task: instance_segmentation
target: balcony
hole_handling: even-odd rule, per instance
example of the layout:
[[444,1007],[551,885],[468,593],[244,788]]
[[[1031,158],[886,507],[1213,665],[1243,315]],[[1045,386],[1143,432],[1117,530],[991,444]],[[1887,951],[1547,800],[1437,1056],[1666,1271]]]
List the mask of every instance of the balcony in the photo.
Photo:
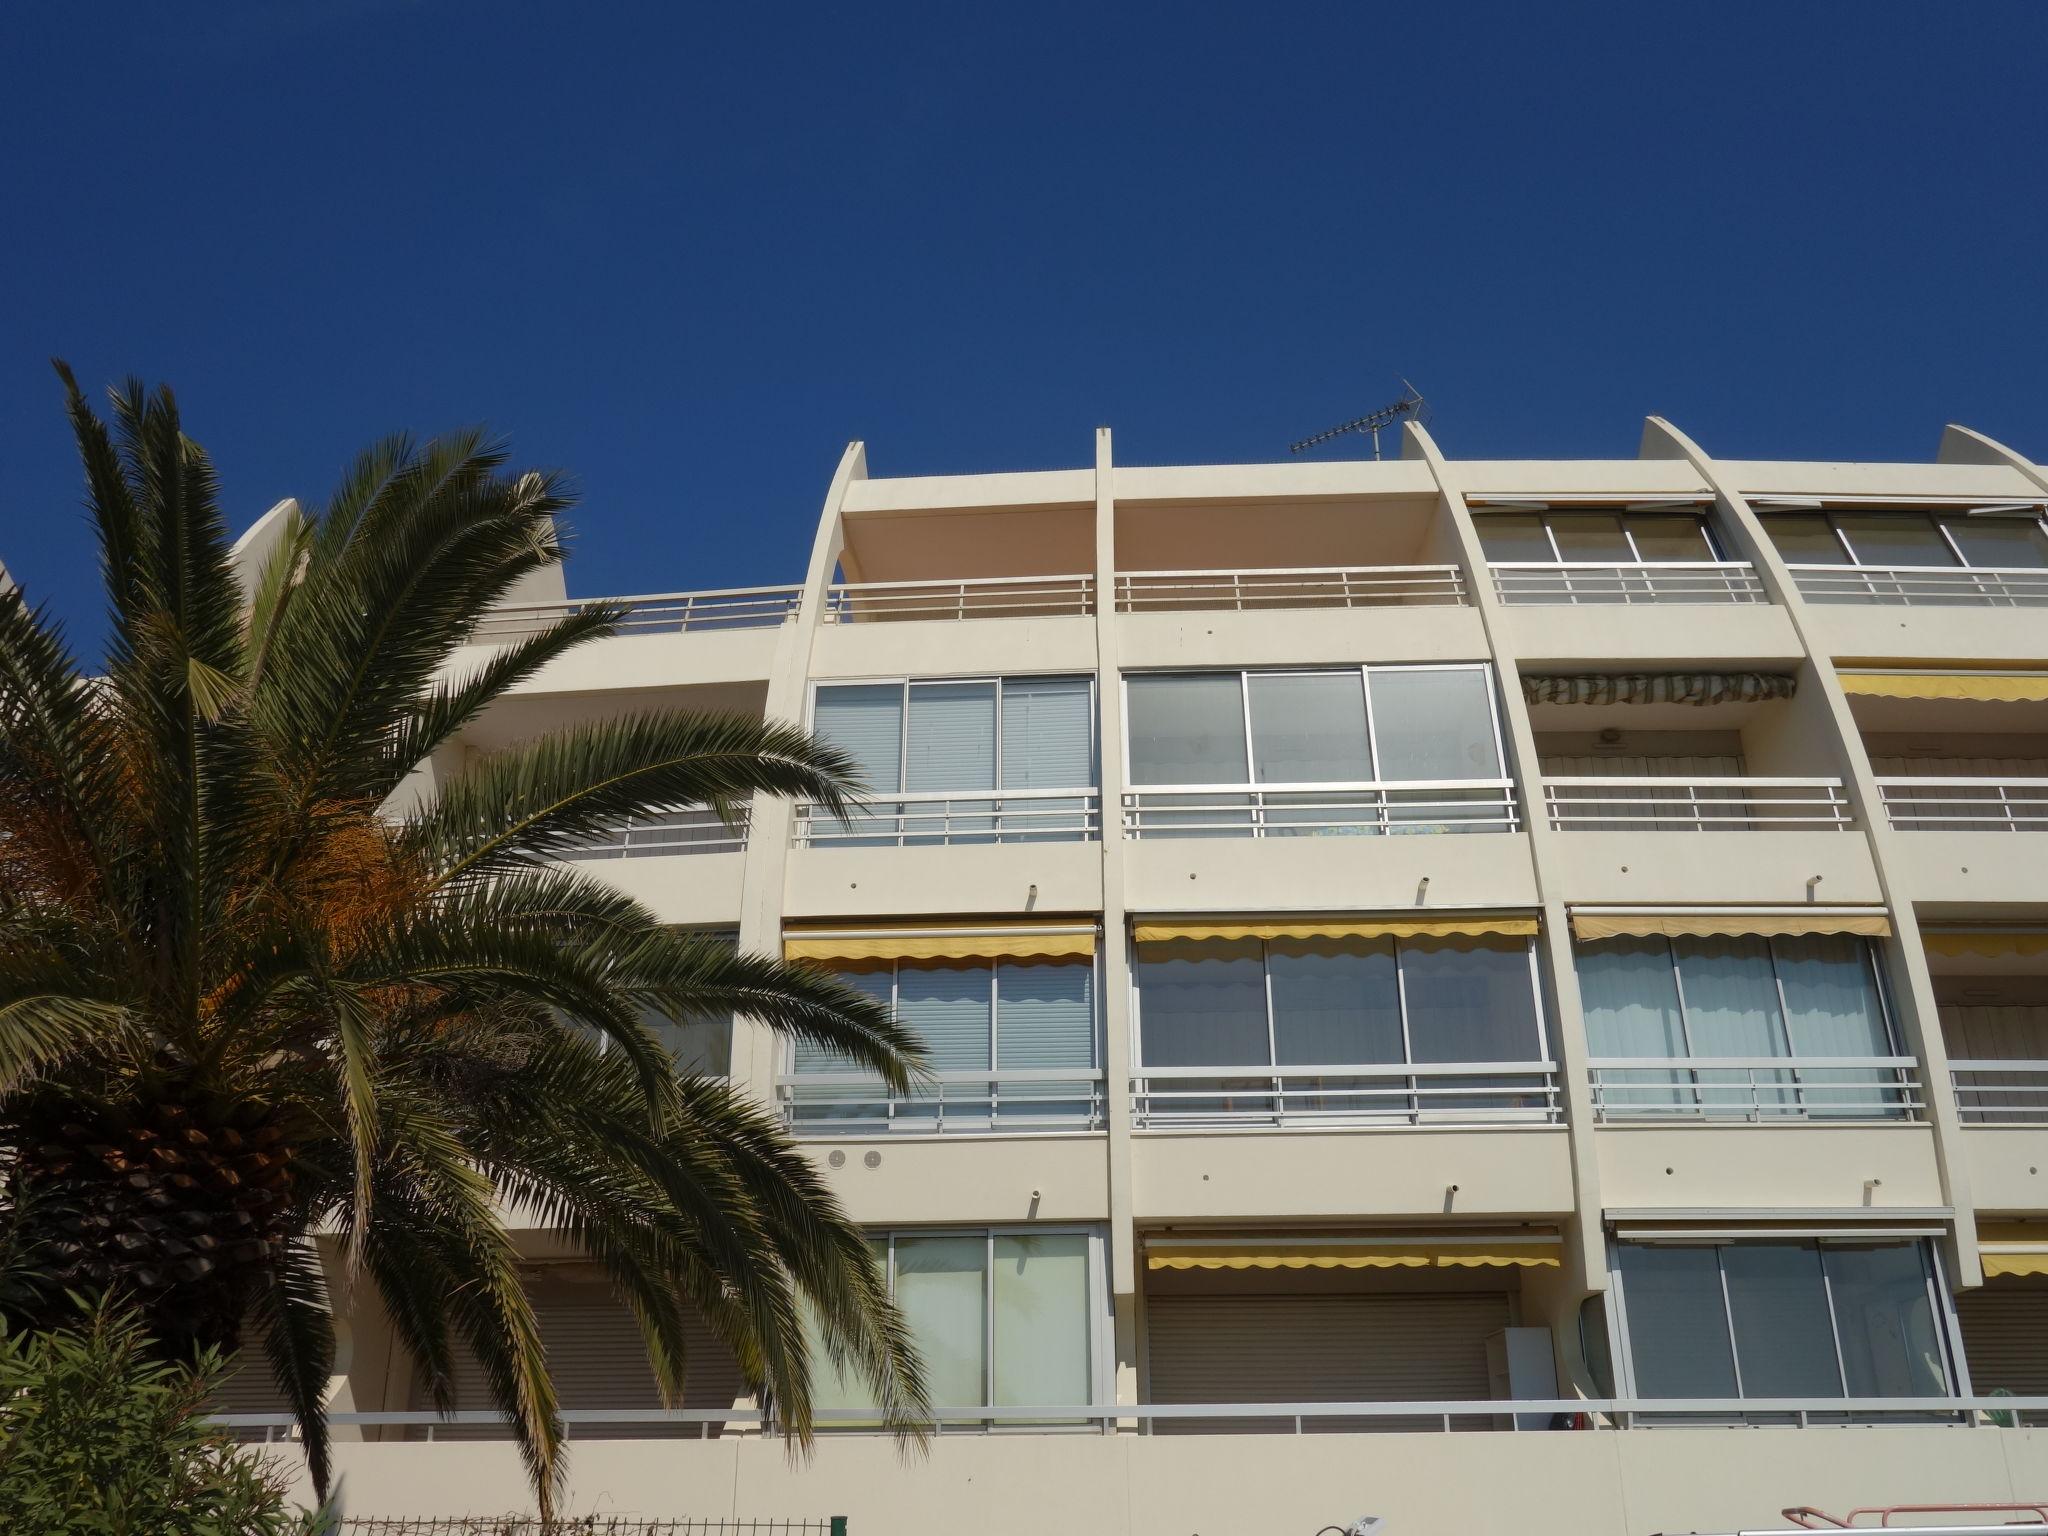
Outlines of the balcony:
[[1006,791],[995,795],[949,792],[900,795],[884,800],[860,800],[843,817],[810,801],[799,804],[795,840],[803,848],[859,847],[866,848],[1093,842],[1101,836],[1100,791],[1090,788]]
[[558,856],[568,862],[699,854],[726,854],[745,850],[751,819],[751,805],[735,806],[730,824],[717,811],[704,807],[689,807],[630,818],[617,828],[581,841]]
[[814,1139],[881,1136],[1094,1131],[1104,1128],[1103,1072],[1085,1069],[1008,1069],[984,1072],[942,1072],[928,1075],[907,1095],[879,1093],[873,1075],[859,1072],[785,1074],[776,1079],[778,1102],[786,1125],[797,1135]]
[[1123,831],[1131,840],[1248,837],[1314,838],[1517,831],[1520,825],[1512,779],[1201,785],[1132,790],[1123,796]]
[[1088,615],[1094,613],[1094,578],[1088,574],[887,582],[836,583],[829,588],[820,621],[829,625],[980,619],[1030,619]]
[[1914,1074],[1919,1063],[1911,1056],[1776,1057],[1607,1057],[1590,1060],[1589,1073],[1594,1113],[1597,1121],[1702,1121],[1759,1124],[1796,1120],[1895,1120],[1913,1117],[1925,1106]]
[[1987,1210],[2025,1212],[2048,1209],[2048,1191],[2038,1170],[2048,1166],[2048,936],[2036,922],[1929,923],[1921,933],[1936,999],[1977,1204]]
[[1464,606],[1468,601],[1462,573],[1456,565],[1425,566],[1273,568],[1201,571],[1156,571],[1119,573],[1116,578],[1116,612],[1125,613],[1168,611],[1253,612],[1275,609],[1348,609],[1390,607]]
[[1882,775],[1876,780],[1890,825],[1899,830],[1917,832],[2048,832],[2048,777],[1997,778]]
[[1838,778],[1553,776],[1542,779],[1547,813],[1552,830],[1629,832],[1848,831],[1855,826],[1842,781]]
[[1554,1062],[1415,1063],[1401,1066],[1345,1064],[1269,1067],[1153,1067],[1134,1075],[1131,1085],[1133,1130],[1249,1128],[1326,1129],[1379,1126],[1556,1124],[1561,1118]]
[[2048,605],[2048,568],[1965,568],[1929,566],[1845,566],[1796,564],[1787,566],[1806,601],[1823,604],[1882,604],[1902,606],[1959,606],[1983,608],[2037,608]]
[[1765,590],[1751,563],[1720,561],[1609,563],[1603,562],[1493,562],[1489,566],[1497,596],[1508,606],[1599,605],[1651,606],[1753,604],[1766,602]]
[[802,594],[799,587],[758,587],[544,603],[510,604],[491,609],[473,632],[472,643],[500,643],[525,637],[599,603],[622,604],[628,609],[616,628],[620,635],[695,633],[777,628],[795,618]]

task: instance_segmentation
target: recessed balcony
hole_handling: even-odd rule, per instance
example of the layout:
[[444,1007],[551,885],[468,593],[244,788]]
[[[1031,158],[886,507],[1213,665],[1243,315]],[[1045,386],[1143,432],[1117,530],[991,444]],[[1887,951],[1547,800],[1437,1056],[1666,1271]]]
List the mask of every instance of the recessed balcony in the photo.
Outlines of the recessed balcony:
[[1973,1198],[1981,1209],[2020,1213],[2048,1210],[2048,1190],[2038,1169],[2048,1166],[2048,931],[2039,908],[2012,913],[2010,920],[1948,921],[1923,925],[1922,936],[1970,1166]]

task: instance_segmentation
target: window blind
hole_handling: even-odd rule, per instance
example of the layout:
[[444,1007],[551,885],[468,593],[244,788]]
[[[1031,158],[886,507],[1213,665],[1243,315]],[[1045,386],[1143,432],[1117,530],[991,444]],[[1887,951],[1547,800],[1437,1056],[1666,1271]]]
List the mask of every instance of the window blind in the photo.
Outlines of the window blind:
[[894,683],[823,686],[818,690],[814,718],[816,735],[847,752],[855,761],[869,792],[880,796],[895,792],[901,787],[902,755],[902,688]]
[[978,683],[910,684],[908,746],[904,788],[910,792],[993,789],[996,784],[995,736],[996,714],[996,686],[992,681]]
[[1002,787],[1013,790],[1080,788],[1095,785],[1092,690],[1087,677],[1067,678],[1026,678],[1005,680],[1002,691]]

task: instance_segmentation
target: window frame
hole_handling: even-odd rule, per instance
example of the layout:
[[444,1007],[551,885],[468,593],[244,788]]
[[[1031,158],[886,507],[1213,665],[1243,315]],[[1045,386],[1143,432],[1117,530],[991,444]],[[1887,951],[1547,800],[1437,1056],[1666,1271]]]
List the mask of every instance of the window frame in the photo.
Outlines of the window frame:
[[[1551,520],[1555,516],[1613,515],[1618,521],[1632,558],[1628,561],[1613,563],[1650,566],[1683,566],[1700,562],[1644,559],[1630,523],[1630,518],[1692,516],[1701,531],[1711,564],[1732,563],[1715,531],[1710,511],[1702,507],[1669,507],[1634,512],[1610,505],[1550,505],[1542,508],[1524,507],[1474,508],[1475,533],[1484,526],[1484,519],[1491,517],[1521,516],[1538,518],[1555,565],[1606,563],[1567,560],[1560,549]],[[1486,556],[1488,567],[1498,564],[1512,565],[1544,562],[1497,562]],[[1484,537],[1480,535],[1483,556]]]
[[[1278,781],[1265,785],[1256,778],[1256,750],[1251,716],[1249,680],[1255,676],[1357,676],[1364,696],[1368,754],[1375,784],[1426,783],[1432,780],[1386,780],[1382,775],[1380,734],[1371,683],[1373,673],[1473,671],[1484,677],[1497,772],[1491,776],[1474,776],[1472,784],[1512,783],[1501,717],[1500,690],[1492,661],[1474,661],[1270,667],[1132,669],[1120,674],[1122,755],[1126,790],[1133,793],[1187,791],[1209,788],[1230,792],[1284,789],[1290,783],[1338,785],[1353,781]],[[1136,780],[1131,754],[1129,684],[1135,678],[1208,677],[1227,676],[1236,678],[1245,740],[1245,779],[1211,786],[1157,784]]]
[[[1726,1269],[1719,1250],[1751,1244],[1808,1244],[1818,1250],[1823,1292],[1830,1324],[1830,1336],[1842,1389],[1840,1412],[1854,1416],[1856,1403],[1881,1400],[1850,1395],[1840,1321],[1833,1293],[1833,1278],[1824,1256],[1829,1247],[1911,1246],[1918,1255],[1934,1328],[1941,1348],[1941,1365],[1949,1397],[1967,1397],[1970,1384],[1957,1319],[1938,1241],[1931,1233],[1893,1238],[1859,1234],[1852,1230],[1809,1232],[1754,1230],[1649,1238],[1613,1235],[1607,1244],[1609,1345],[1620,1396],[1642,1401],[1629,1316],[1622,1250],[1628,1247],[1710,1248],[1716,1251],[1715,1267],[1722,1303],[1722,1323],[1726,1329],[1735,1400],[1749,1401],[1742,1384],[1742,1363]],[[1671,1416],[1686,1414],[1679,1408]]]
[[[1956,518],[1969,516],[1968,510],[1933,506],[1888,505],[1884,506],[1811,507],[1796,509],[1766,509],[1759,514],[1763,525],[1781,559],[1786,558],[1778,548],[1773,527],[1774,518],[1817,517],[1823,520],[1848,558],[1850,569],[1951,571],[1956,569],[1990,571],[2013,568],[1973,565],[1950,530],[1949,523]],[[1839,520],[1843,514],[1917,516],[1929,520],[1956,562],[1950,566],[1918,566],[1872,565],[1863,560]],[[2048,542],[2048,515],[2030,519],[2015,517],[2009,521],[2030,522],[2043,539]],[[1786,560],[1787,565],[1797,568],[1807,563]]]
[[[812,679],[807,690],[804,729],[815,733],[820,692],[837,687],[894,686],[899,690],[899,767],[895,787],[869,786],[868,799],[883,801],[913,795],[941,793],[966,798],[981,796],[994,797],[1023,791],[1008,790],[1004,784],[1003,721],[1004,686],[1007,682],[1081,680],[1088,684],[1089,757],[1091,774],[1089,783],[1055,787],[1099,794],[1101,777],[1101,729],[1099,678],[1096,673],[1056,669],[1040,672],[1027,671],[949,675],[883,674]],[[915,686],[979,685],[994,686],[993,764],[996,784],[987,790],[910,791],[905,786],[910,766],[910,689]]]

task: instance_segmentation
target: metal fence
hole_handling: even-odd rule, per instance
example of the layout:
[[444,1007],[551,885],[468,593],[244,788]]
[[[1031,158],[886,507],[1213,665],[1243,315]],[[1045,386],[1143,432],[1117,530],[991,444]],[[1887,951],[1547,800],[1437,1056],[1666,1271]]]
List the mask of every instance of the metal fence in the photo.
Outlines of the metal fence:
[[794,586],[714,590],[546,603],[509,604],[490,610],[471,633],[474,643],[496,643],[518,639],[535,633],[598,602],[624,604],[628,610],[618,625],[618,632],[625,635],[777,628],[795,616],[802,592]]
[[929,1073],[907,1094],[892,1095],[874,1074],[852,1071],[795,1073],[778,1077],[776,1085],[786,1123],[800,1136],[1003,1133],[1100,1130],[1104,1124],[1103,1071],[1088,1066]]
[[1235,611],[1301,608],[1357,608],[1391,606],[1462,606],[1468,601],[1460,568],[1451,565],[1395,567],[1285,568],[1229,570],[1194,570],[1121,573],[1114,579],[1117,612],[1172,611]]
[[1597,1119],[1705,1119],[1759,1122],[1811,1119],[1899,1119],[1912,1117],[1922,1106],[1914,1057],[1723,1057],[1669,1058],[1635,1057],[1597,1058],[1589,1064],[1592,1105]]
[[1554,1063],[1523,1061],[1362,1065],[1141,1067],[1132,1079],[1132,1116],[1135,1129],[1163,1129],[1207,1126],[1482,1125],[1557,1123],[1560,1113]]
[[1793,564],[1788,567],[1803,597],[1815,603],[1870,603],[1894,605],[1955,605],[2001,607],[2034,607],[2048,605],[2048,569],[2028,568],[1898,567]]
[[1325,837],[1514,831],[1520,827],[1512,780],[1464,780],[1180,786],[1136,789],[1122,796],[1125,835],[1132,838],[1271,837]]
[[1657,563],[1493,562],[1490,566],[1497,595],[1507,605],[1674,605],[1762,603],[1766,595],[1753,566],[1745,562],[1667,562]]
[[848,1519],[844,1516],[800,1518],[743,1518],[728,1516],[692,1516],[661,1518],[589,1515],[548,1520],[526,1516],[478,1516],[359,1517],[340,1522],[339,1536],[848,1536]]
[[730,825],[715,811],[702,806],[650,813],[628,818],[622,825],[581,841],[558,856],[569,861],[743,851],[746,845],[752,807],[743,804],[734,808]]
[[821,619],[825,624],[993,618],[1033,618],[1092,614],[1094,610],[1094,577],[1080,574],[1063,576],[839,584],[829,587]]
[[854,801],[843,818],[813,803],[805,801],[798,806],[795,840],[799,847],[857,847],[1094,841],[1100,834],[1100,794],[1094,787],[1044,790],[926,792]]
[[1898,830],[1975,832],[2048,831],[2048,778],[2020,778],[1885,776],[1875,780],[1890,822]]
[[1841,780],[1829,778],[1744,777],[1553,776],[1542,780],[1550,826],[1555,830],[1652,831],[1725,831],[1850,830],[1854,821]]
[[1950,1066],[1959,1115],[1965,1123],[1994,1125],[2036,1124],[2048,1121],[2048,1061],[2021,1059],[1951,1060]]

